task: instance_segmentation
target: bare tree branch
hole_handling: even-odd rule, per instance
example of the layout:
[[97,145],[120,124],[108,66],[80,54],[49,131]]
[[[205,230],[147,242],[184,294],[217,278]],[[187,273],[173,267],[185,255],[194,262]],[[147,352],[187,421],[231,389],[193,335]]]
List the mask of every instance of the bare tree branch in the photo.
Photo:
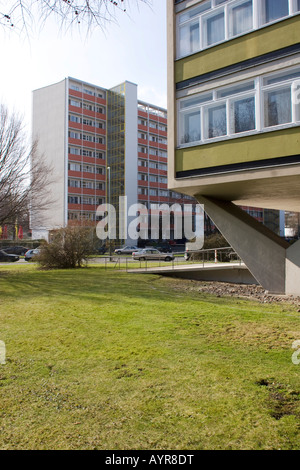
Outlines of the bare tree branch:
[[0,105],[0,225],[4,224],[14,224],[16,220],[22,218],[26,212],[31,211],[31,215],[44,210],[52,203],[47,197],[47,189],[51,183],[51,169],[46,166],[42,158],[37,158],[37,142],[30,147],[26,145],[26,136],[22,125],[22,121],[16,114],[10,114],[4,105]]
[[0,25],[4,27],[15,28],[27,31],[34,24],[43,24],[50,16],[54,16],[64,26],[69,27],[75,24],[79,24],[84,23],[89,30],[93,27],[105,28],[107,22],[114,20],[118,11],[126,12],[132,6],[137,7],[141,4],[151,5],[153,0],[7,0],[0,0]]

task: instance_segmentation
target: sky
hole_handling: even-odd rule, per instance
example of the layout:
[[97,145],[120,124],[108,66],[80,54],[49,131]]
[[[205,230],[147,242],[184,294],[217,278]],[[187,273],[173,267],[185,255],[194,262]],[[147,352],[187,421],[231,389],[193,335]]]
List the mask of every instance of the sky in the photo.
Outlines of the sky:
[[106,88],[110,88],[126,80],[138,84],[138,99],[163,107],[167,107],[166,62],[166,0],[152,0],[151,7],[140,2],[138,9],[134,0],[128,0],[127,12],[116,11],[116,21],[106,24],[105,30],[93,29],[87,36],[87,31],[76,26],[68,31],[62,31],[54,17],[49,17],[48,21],[39,32],[19,33],[13,29],[0,27],[1,72],[0,77],[0,102],[5,104],[10,111],[16,111],[23,117],[24,123],[30,131],[31,115],[32,91],[47,85],[58,82],[69,76]]

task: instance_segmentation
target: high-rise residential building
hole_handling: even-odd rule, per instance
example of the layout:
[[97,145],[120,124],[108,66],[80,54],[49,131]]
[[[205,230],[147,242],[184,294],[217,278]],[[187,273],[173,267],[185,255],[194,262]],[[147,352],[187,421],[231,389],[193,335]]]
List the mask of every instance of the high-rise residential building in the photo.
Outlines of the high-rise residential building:
[[300,193],[300,154],[299,150],[300,102],[300,46],[299,37],[300,15],[300,0],[168,0],[168,177],[169,189],[182,192],[196,198],[231,245],[236,250],[256,279],[269,291],[300,294],[300,242],[290,245],[244,213],[239,206],[259,207],[274,210],[299,211]]
[[[123,206],[119,207],[119,197],[127,196],[127,208],[141,202],[151,213],[151,205],[195,204],[195,200],[189,196],[167,189],[167,110],[160,107],[139,101],[137,95],[137,85],[127,81],[111,89],[106,89],[70,77],[59,82],[34,91],[33,96],[33,137],[38,140],[39,153],[52,168],[52,184],[48,187],[53,203],[49,209],[40,214],[31,222],[34,238],[47,237],[49,231],[82,220],[97,221],[96,207],[106,202],[111,203],[117,210],[117,243],[129,242],[128,235],[119,236],[119,220],[125,230],[131,220]],[[175,238],[171,225],[170,239]]]

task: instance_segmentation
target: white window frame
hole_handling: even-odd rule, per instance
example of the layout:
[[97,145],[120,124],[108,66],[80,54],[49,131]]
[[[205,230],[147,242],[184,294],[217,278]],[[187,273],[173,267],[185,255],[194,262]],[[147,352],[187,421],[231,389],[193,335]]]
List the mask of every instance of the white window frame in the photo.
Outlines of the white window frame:
[[[240,81],[212,90],[212,99],[208,102],[204,102],[188,107],[182,107],[182,102],[191,100],[192,95],[177,100],[178,125],[177,132],[177,146],[181,148],[212,143],[216,141],[242,137],[259,133],[260,132],[268,132],[296,126],[300,126],[300,66],[295,66],[286,69],[270,73],[251,79]],[[291,108],[292,120],[289,122],[272,126],[265,126],[265,120],[264,97],[267,92],[283,89],[289,87],[291,90]],[[255,128],[240,132],[234,132],[234,109],[232,105],[237,101],[252,97],[255,99]],[[226,102],[227,133],[226,135],[209,138],[208,131],[208,110],[215,106],[220,106]],[[200,119],[201,141],[182,142],[184,135],[184,118],[187,113],[196,110],[200,110]],[[254,83],[254,89],[233,93],[225,97],[219,97],[219,93],[228,89],[252,82]],[[278,76],[278,81],[271,84],[264,85],[264,80],[269,78],[275,80],[278,74],[282,75],[285,71],[287,75],[297,73],[298,77],[282,80]],[[205,96],[208,91],[196,94],[193,97],[199,97],[200,102],[201,96]]]
[[[177,59],[180,59],[201,51],[244,35],[261,28],[267,27],[273,24],[284,20],[290,17],[300,14],[300,9],[298,11],[297,0],[288,0],[289,11],[287,16],[281,17],[267,23],[264,20],[264,4],[265,0],[252,0],[252,28],[236,35],[231,34],[230,27],[230,12],[233,8],[246,2],[248,0],[225,0],[224,3],[217,5],[215,0],[211,0],[211,6],[209,10],[204,11],[199,14],[186,19],[182,21],[180,19],[190,11],[191,12],[197,8],[199,4],[194,5],[190,8],[186,8],[178,12],[176,16],[176,55]],[[205,20],[224,10],[225,26],[225,39],[209,45],[205,43]],[[180,54],[180,29],[193,23],[197,23],[197,20],[199,25],[199,49],[194,50],[184,54]]]

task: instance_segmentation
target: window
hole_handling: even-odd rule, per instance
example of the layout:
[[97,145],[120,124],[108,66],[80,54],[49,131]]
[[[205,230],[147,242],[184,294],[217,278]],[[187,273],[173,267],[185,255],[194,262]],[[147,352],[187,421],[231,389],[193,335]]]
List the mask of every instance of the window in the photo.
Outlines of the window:
[[196,6],[184,9],[177,14],[177,59],[192,54],[219,43],[249,32],[262,27],[272,22],[277,21],[296,14],[300,11],[300,0],[213,0],[204,2]]
[[229,36],[233,37],[241,34],[245,33],[253,28],[253,6],[252,1],[244,1],[237,4],[233,4],[229,9]]
[[72,171],[81,171],[81,165],[79,164],[73,163],[69,163],[68,165],[68,169]]
[[244,133],[263,131],[276,126],[283,126],[300,125],[300,67],[290,68],[248,81],[216,89],[209,93],[195,95],[178,100],[178,146],[183,145],[208,142],[212,139],[237,136]]
[[201,140],[200,121],[200,115],[201,111],[199,110],[194,110],[196,111],[191,111],[186,113],[184,116],[184,122],[183,141],[184,143],[193,142]]
[[275,126],[281,124],[290,123],[292,119],[291,106],[291,87],[287,87],[273,91],[266,92],[265,95],[264,105],[265,109],[265,127]]
[[204,18],[204,44],[206,47],[215,44],[224,40],[225,38],[225,20],[224,11],[222,11]]
[[233,109],[231,115],[233,118],[233,122],[232,124],[233,128],[232,133],[239,133],[248,131],[256,129],[255,108],[255,97],[247,98],[237,100],[232,102]]
[[212,138],[220,136],[223,136],[227,134],[226,108],[226,103],[221,105],[208,108],[207,112],[206,135],[207,138]]
[[263,3],[263,23],[268,23],[284,17],[289,15],[289,0],[264,0]]

